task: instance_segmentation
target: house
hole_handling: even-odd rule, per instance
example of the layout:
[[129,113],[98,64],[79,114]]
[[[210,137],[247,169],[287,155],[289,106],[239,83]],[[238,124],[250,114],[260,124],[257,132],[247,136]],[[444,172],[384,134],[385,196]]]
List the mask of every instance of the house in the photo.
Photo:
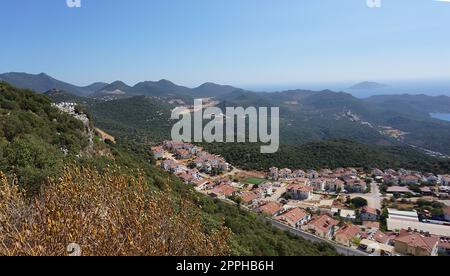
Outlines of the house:
[[402,230],[398,236],[394,241],[395,243],[395,251],[400,254],[404,255],[413,256],[436,256],[438,252],[438,247],[439,239],[437,236],[421,234],[417,232],[413,232],[405,230]]
[[328,177],[331,173],[332,175],[333,171],[329,169],[323,169],[320,171],[320,175],[323,177]]
[[373,177],[382,177],[384,176],[384,172],[379,169],[373,169],[371,174],[372,174]]
[[367,207],[363,207],[361,210],[360,215],[362,221],[378,221],[379,217],[378,211],[376,209]]
[[279,169],[275,167],[271,167],[273,168],[270,168],[269,173],[269,178],[274,180],[278,180],[279,178]]
[[160,146],[156,147],[152,147],[151,150],[153,155],[156,160],[164,158],[164,153],[165,153],[163,148]]
[[289,182],[289,183],[301,185],[306,186],[310,186],[310,180],[306,178],[302,178],[300,177],[298,178],[294,178],[287,182]]
[[356,212],[354,210],[342,209],[341,210],[337,210],[339,211],[337,212],[342,219],[350,221],[355,221],[356,219]]
[[355,239],[359,239],[361,231],[359,227],[355,225],[345,225],[345,226],[336,231],[335,238],[337,243],[338,243],[342,245],[350,247],[353,243]]
[[443,208],[444,216],[445,220],[449,222],[450,222],[450,206],[446,206],[448,207]]
[[293,173],[293,177],[296,178],[305,178],[306,174],[303,170],[295,170]]
[[413,192],[407,187],[405,186],[391,186],[393,187],[387,187],[389,188],[385,191],[388,193],[393,194],[409,194]]
[[310,184],[314,191],[321,192],[325,190],[326,180],[323,178],[311,178]]
[[420,178],[414,175],[408,175],[400,177],[400,183],[406,185],[415,185],[419,184],[419,182]]
[[365,229],[372,230],[376,230],[380,229],[380,223],[375,221],[363,221],[363,226]]
[[277,216],[281,214],[284,210],[282,205],[276,202],[271,202],[268,202],[259,207],[257,211],[262,214],[269,216]]
[[444,186],[450,186],[450,175],[441,175],[441,184]]
[[391,235],[388,235],[383,232],[379,230],[373,234],[371,238],[373,240],[381,244],[389,244],[390,242],[395,236]]
[[246,206],[250,206],[255,204],[259,198],[259,195],[253,192],[246,192],[242,194],[241,193],[240,197],[242,204]]
[[287,187],[287,193],[292,199],[297,200],[310,200],[312,197],[313,188],[309,186],[306,186],[297,184],[293,184]]
[[307,176],[310,180],[311,179],[319,178],[319,173],[317,171],[313,170],[309,170],[307,174]]
[[384,180],[385,184],[392,185],[398,185],[399,181],[399,178],[396,176],[394,175],[388,174],[384,176]]
[[365,193],[367,189],[367,185],[366,182],[360,179],[351,179],[346,182],[346,186],[345,187],[347,191],[354,193]]
[[435,185],[440,183],[442,179],[441,178],[434,175],[435,174],[428,173],[424,175],[424,182],[429,183],[427,184]]
[[186,172],[180,172],[176,174],[177,177],[182,180],[185,184],[189,184],[193,182],[195,179],[192,175]]
[[315,218],[309,223],[306,225],[305,229],[311,232],[320,237],[330,239],[330,240],[333,238],[336,228],[339,223],[340,222],[336,220],[327,215],[322,215]]
[[433,192],[430,187],[426,186],[424,187],[420,187],[421,194],[424,196],[429,196],[433,195]]
[[278,220],[289,225],[294,228],[298,228],[305,224],[311,219],[311,215],[299,208],[295,208],[289,210],[283,214],[276,218]]
[[450,256],[450,238],[440,238],[438,245],[438,251],[439,255],[446,256]]
[[325,186],[325,190],[329,192],[338,192],[344,189],[345,185],[345,183],[341,180],[336,178],[334,179],[330,179],[326,180]]
[[225,197],[225,198],[229,197],[234,196],[237,194],[238,190],[232,186],[228,184],[220,184],[220,185],[216,187],[210,191],[210,195],[217,197]]
[[177,159],[187,159],[192,157],[192,156],[191,152],[185,149],[178,149],[176,150],[175,150],[174,154]]
[[288,179],[292,177],[292,170],[291,170],[287,168],[283,168],[285,169],[281,169],[279,173],[279,177],[282,179]]
[[205,190],[208,186],[210,184],[209,181],[208,181],[204,179],[196,179],[190,184],[192,184],[199,190]]
[[178,164],[176,161],[172,160],[166,160],[161,163],[161,168],[166,171],[170,172],[174,172]]

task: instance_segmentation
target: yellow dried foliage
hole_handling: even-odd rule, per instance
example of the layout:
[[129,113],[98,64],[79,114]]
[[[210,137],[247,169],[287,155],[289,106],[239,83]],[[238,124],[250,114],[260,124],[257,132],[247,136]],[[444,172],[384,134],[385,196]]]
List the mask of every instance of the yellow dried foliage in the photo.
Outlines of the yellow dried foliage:
[[66,248],[71,244],[80,245],[81,255],[112,256],[194,256],[225,255],[230,253],[229,242],[231,232],[225,227],[214,231],[206,232],[201,222],[201,218],[197,208],[189,201],[173,202],[169,192],[156,192],[151,190],[142,176],[135,177],[125,176],[111,170],[101,175],[96,170],[73,168],[67,168],[59,179],[49,181],[42,189],[41,194],[30,199],[19,189],[14,180],[9,179],[0,172],[0,255],[38,255],[50,256],[70,255]]

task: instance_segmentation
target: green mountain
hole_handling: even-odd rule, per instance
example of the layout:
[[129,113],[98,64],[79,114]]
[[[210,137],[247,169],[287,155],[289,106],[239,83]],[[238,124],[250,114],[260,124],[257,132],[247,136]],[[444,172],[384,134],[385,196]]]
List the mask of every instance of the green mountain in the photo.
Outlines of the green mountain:
[[[333,139],[347,139],[371,145],[406,146],[410,145],[423,150],[436,152],[435,155],[450,155],[450,123],[434,119],[428,115],[432,112],[447,112],[449,108],[450,97],[430,97],[421,95],[413,96],[408,95],[392,96],[376,96],[363,100],[353,97],[351,94],[326,90],[317,92],[304,90],[296,90],[273,93],[258,93],[247,91],[230,86],[207,83],[192,89],[175,84],[167,80],[162,80],[155,82],[147,81],[131,86],[119,81],[107,85],[99,84],[92,86],[103,87],[89,96],[100,101],[115,101],[112,105],[124,106],[128,108],[118,108],[115,112],[123,115],[129,119],[119,118],[110,119],[106,112],[99,112],[97,119],[104,123],[109,120],[109,124],[121,125],[120,129],[128,131],[136,125],[132,118],[140,117],[133,115],[134,110],[126,99],[138,96],[147,96],[146,104],[150,101],[154,101],[183,103],[187,105],[191,104],[194,98],[212,97],[219,101],[219,107],[233,106],[280,107],[281,113],[281,143],[286,144],[301,144]],[[20,79],[21,84],[30,87],[36,86],[35,76],[19,74],[20,78],[13,74],[15,80]],[[70,85],[65,84],[66,89],[58,89],[78,96],[81,89]],[[63,84],[45,75],[41,74],[38,79],[50,79],[54,85],[48,84],[40,89]],[[165,137],[160,133],[169,131],[156,127],[150,137]],[[153,107],[149,105],[149,110],[139,110],[147,117],[152,117]],[[143,121],[137,130],[128,133],[142,133]],[[93,114],[97,108],[102,110],[102,104],[92,108]],[[116,101],[124,99],[123,103]]]
[[36,94],[27,90],[18,89],[4,83],[0,83],[0,171],[18,176],[19,182],[26,187],[30,187],[33,189],[41,184],[47,176],[53,175],[62,167],[64,159],[73,159],[80,155],[85,153],[89,143],[89,138],[86,128],[81,121],[75,119],[69,115],[62,113],[51,105],[51,100],[45,96]]
[[191,90],[190,94],[194,97],[218,97],[230,94],[230,93],[241,90],[241,89],[233,87],[234,86],[225,85],[221,85],[213,83],[208,82],[203,84],[198,87]]
[[313,169],[350,167],[373,168],[387,169],[388,168],[401,168],[419,170],[426,172],[442,173],[446,173],[450,172],[450,159],[439,159],[428,156],[421,152],[408,147],[394,146],[381,146],[369,145],[348,140],[327,140],[323,141],[307,143],[299,145],[291,144],[286,144],[282,145],[277,153],[268,155],[260,154],[260,144],[201,144],[207,150],[223,156],[231,163],[241,168],[251,170],[266,170],[271,167]]
[[[113,173],[107,181],[125,179],[142,175],[151,186],[150,190],[167,190],[170,194],[170,201],[184,208],[188,200],[191,206],[196,206],[194,211],[200,213],[201,229],[207,236],[224,226],[232,232],[227,246],[231,255],[262,255],[266,256],[289,255],[336,255],[335,251],[328,245],[312,243],[273,228],[262,221],[255,215],[238,208],[196,193],[193,189],[153,165],[148,148],[133,143],[108,145],[95,138],[93,147],[90,146],[89,132],[84,124],[70,115],[58,110],[47,96],[36,94],[31,91],[16,88],[4,83],[0,83],[0,171],[11,177],[16,176],[21,186],[31,193],[27,196],[38,196],[38,199],[47,199],[48,192],[58,188],[53,185],[75,182],[78,191],[69,186],[61,187],[71,192],[56,192],[65,196],[58,201],[68,207],[67,211],[72,212],[78,208],[70,208],[70,203],[85,204],[98,198],[90,198],[91,193],[84,195],[82,199],[69,197],[79,192],[91,190],[97,191],[96,187],[84,187],[95,183],[95,175]],[[104,114],[117,120],[124,111],[116,107],[114,101],[94,104],[98,116]],[[157,115],[164,111],[161,108],[162,102],[152,102],[152,98],[138,97],[120,101],[136,107],[138,102],[144,102],[142,108],[152,105]],[[77,218],[78,213],[68,214],[64,213],[53,216],[52,224],[64,223],[64,217]],[[124,205],[129,195],[124,190],[122,194],[114,194],[115,201],[123,197]],[[80,176],[80,172],[87,169],[91,170],[90,174],[93,178]],[[2,210],[6,206],[17,206],[12,204],[0,204],[0,212],[6,211],[10,214],[9,210]],[[46,188],[50,183],[46,181],[49,177],[55,179],[50,190]],[[158,225],[154,226],[159,229],[166,229]],[[27,231],[29,239],[33,233]],[[134,227],[130,220],[128,227]],[[126,120],[136,120],[127,116]],[[160,119],[140,117],[140,119]],[[110,114],[105,112],[111,107]],[[54,91],[51,95],[60,95]],[[10,197],[1,197],[7,201]],[[55,202],[49,198],[46,202]],[[65,240],[71,237],[61,237]],[[1,174],[2,185],[4,178]]]
[[101,128],[120,138],[144,142],[147,144],[156,143],[169,138],[171,128],[173,123],[170,119],[171,111],[171,106],[164,101],[153,97],[137,96],[125,99],[93,103],[89,108],[95,122]]
[[40,93],[43,93],[53,89],[61,90],[69,92],[76,95],[88,95],[99,89],[105,83],[95,83],[91,85],[85,87],[81,87],[64,82],[51,77],[44,73],[36,74],[36,75],[24,73],[19,73],[14,72],[10,73],[0,74],[0,81],[3,81],[20,88],[30,89]]

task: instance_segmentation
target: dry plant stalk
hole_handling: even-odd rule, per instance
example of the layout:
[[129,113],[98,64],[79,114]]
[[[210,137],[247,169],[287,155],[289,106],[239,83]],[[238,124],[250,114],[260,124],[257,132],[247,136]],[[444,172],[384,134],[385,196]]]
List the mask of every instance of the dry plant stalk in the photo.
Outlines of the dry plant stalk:
[[42,255],[47,256],[68,255],[66,247],[73,242],[81,246],[81,255],[112,256],[120,255],[173,256],[194,256],[225,255],[230,253],[229,242],[231,232],[225,227],[218,230],[205,233],[198,210],[189,200],[173,201],[169,192],[155,192],[151,190],[141,174],[136,178],[119,174],[113,170],[101,175],[95,170],[75,168],[66,168],[62,176],[44,185],[40,195],[30,199],[19,189],[14,180],[9,179],[0,172],[0,255]]

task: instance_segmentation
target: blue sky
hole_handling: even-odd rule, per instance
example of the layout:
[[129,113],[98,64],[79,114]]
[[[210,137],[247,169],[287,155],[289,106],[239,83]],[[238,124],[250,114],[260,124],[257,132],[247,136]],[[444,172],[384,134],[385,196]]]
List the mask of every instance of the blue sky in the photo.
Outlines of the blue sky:
[[450,3],[437,2],[430,0],[382,0],[382,7],[378,9],[367,8],[366,0],[126,0],[81,0],[83,6],[77,10],[66,7],[66,0],[0,0],[2,15],[0,19],[1,36],[0,49],[0,72],[16,71],[34,73],[45,72],[59,79],[82,85],[97,81],[110,82],[119,79],[131,84],[144,80],[169,79],[184,85],[195,86],[207,81],[237,85],[262,85],[295,83],[405,79],[450,78]]

